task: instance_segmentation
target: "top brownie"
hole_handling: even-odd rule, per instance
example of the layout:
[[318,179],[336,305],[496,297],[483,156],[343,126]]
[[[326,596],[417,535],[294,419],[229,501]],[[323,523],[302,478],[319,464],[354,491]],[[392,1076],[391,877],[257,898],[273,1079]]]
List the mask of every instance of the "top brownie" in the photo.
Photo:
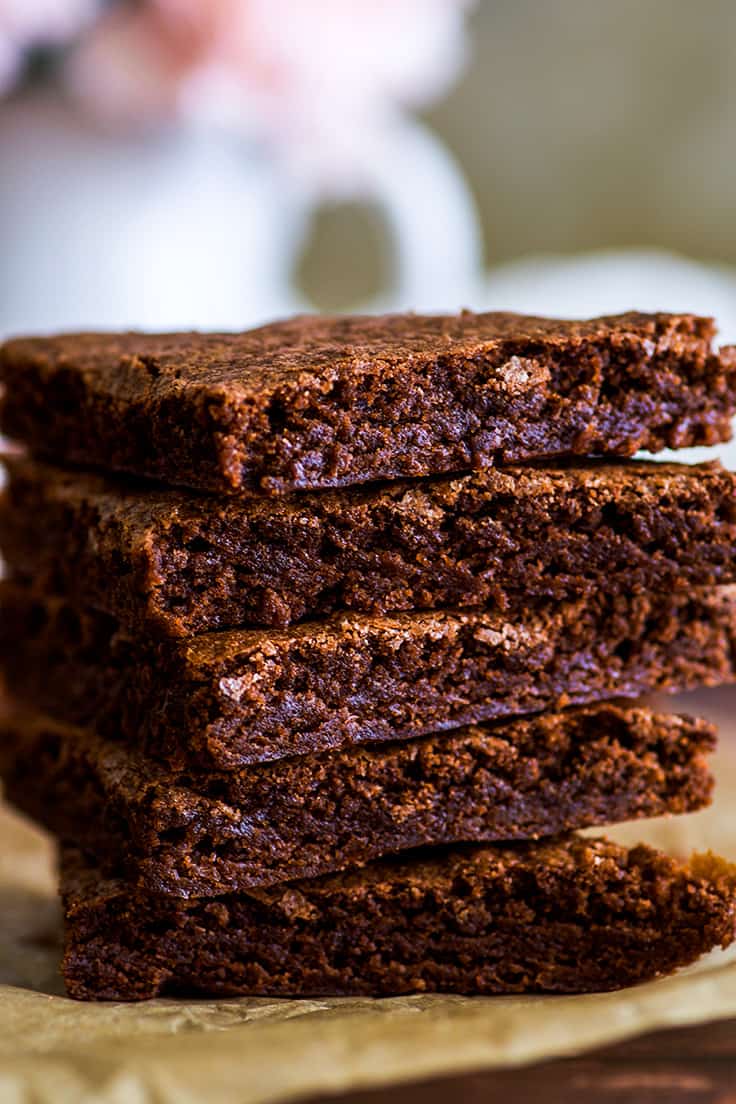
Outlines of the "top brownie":
[[736,401],[736,347],[712,352],[713,322],[690,315],[628,314],[583,322],[555,321],[510,314],[464,312],[456,316],[299,317],[240,334],[103,335],[84,334],[12,340],[0,351],[0,376],[5,384],[1,429],[39,454],[223,493],[266,492],[348,485],[371,480],[423,475],[563,455],[632,455],[636,450],[711,444],[728,439]]

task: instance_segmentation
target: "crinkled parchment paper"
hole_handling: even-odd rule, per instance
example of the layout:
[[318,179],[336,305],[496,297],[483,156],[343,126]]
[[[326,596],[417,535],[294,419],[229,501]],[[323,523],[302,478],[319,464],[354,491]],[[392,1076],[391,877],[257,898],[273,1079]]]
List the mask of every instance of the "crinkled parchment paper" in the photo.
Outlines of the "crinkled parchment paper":
[[[587,997],[474,999],[423,996],[385,1000],[284,1000],[156,1001],[140,1005],[82,1004],[65,999],[58,975],[59,927],[50,844],[25,823],[2,810],[0,826],[0,1101],[64,1104],[224,1103],[252,1104],[531,1061],[574,1052],[659,1027],[736,1016],[736,952],[717,952],[675,977],[618,993]],[[736,860],[736,689],[685,696],[673,704],[711,716],[722,725],[722,748],[715,762],[720,787],[714,808],[693,816],[630,826],[610,832],[631,842],[641,838],[678,853],[710,847]]]

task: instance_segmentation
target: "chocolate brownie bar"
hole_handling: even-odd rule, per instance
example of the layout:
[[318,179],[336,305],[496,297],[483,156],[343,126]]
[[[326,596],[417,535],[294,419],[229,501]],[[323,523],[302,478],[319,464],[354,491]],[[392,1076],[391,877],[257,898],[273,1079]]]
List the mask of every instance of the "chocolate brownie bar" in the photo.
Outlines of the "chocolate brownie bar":
[[712,784],[705,757],[715,744],[715,730],[705,721],[610,703],[397,743],[325,753],[251,766],[237,773],[170,771],[121,744],[34,714],[17,713],[0,719],[0,770],[8,799],[57,835],[86,849],[102,862],[156,893],[204,897],[328,873],[421,845],[535,838],[647,816],[692,812],[709,803]]
[[63,972],[69,995],[78,999],[139,1000],[167,994],[258,995],[268,996],[385,995],[434,991],[469,994],[574,993],[609,990],[666,975],[710,950],[733,942],[736,919],[734,868],[712,856],[695,856],[687,866],[643,845],[629,850],[606,840],[571,837],[537,843],[467,846],[380,861],[357,871],[211,899],[186,899],[154,895],[120,880],[103,878],[74,851],[64,852],[62,882],[66,933]]
[[729,438],[736,404],[736,349],[712,352],[713,322],[688,314],[628,314],[582,322],[557,321],[502,313],[463,313],[457,316],[299,317],[240,334],[82,334],[12,340],[0,351],[0,377],[6,388],[0,428],[38,454],[224,493],[258,490],[270,493],[347,485],[383,478],[418,476],[559,455],[631,455],[638,450],[711,444]]
[[53,716],[144,743],[150,753],[170,760],[229,770],[251,763],[360,743],[408,738],[476,722],[661,689],[681,689],[733,680],[735,674],[736,588],[728,587],[664,594],[600,595],[512,618],[477,612],[444,612],[387,616],[341,615],[283,630],[244,630],[215,633],[151,646],[148,641],[126,639],[107,615],[77,611],[66,602],[36,600],[29,589],[5,585],[1,604],[0,660],[13,695]]
[[4,558],[17,577],[32,578],[38,588],[63,593],[115,616],[126,631],[178,636],[243,625],[278,627],[343,609],[378,613],[447,607],[527,610],[540,601],[582,597],[605,587],[608,591],[682,588],[736,581],[736,475],[715,464],[697,466],[628,462],[483,471],[474,475],[267,499],[221,499],[140,487],[95,475],[68,471],[17,457],[9,462],[10,482],[0,515]]

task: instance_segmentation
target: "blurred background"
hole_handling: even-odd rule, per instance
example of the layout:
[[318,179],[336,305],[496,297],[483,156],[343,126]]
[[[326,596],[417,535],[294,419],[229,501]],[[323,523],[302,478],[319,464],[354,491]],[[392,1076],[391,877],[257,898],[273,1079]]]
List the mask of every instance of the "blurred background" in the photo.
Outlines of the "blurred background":
[[725,339],[736,340],[736,6],[729,0],[271,0],[0,0],[0,333],[78,327],[241,327],[297,310],[506,308],[574,317],[624,309],[690,309],[717,315]]

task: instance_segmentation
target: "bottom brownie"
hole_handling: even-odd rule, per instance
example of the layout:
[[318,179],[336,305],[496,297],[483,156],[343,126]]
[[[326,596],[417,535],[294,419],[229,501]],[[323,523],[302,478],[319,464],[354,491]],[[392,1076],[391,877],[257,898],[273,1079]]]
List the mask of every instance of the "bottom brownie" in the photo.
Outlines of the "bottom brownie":
[[35,714],[17,713],[0,718],[0,770],[9,800],[63,838],[83,847],[154,892],[203,897],[329,873],[391,853],[424,845],[534,838],[646,816],[696,811],[710,800],[711,780],[705,756],[715,744],[714,729],[704,721],[631,706],[607,703],[406,741],[347,749],[253,765],[237,772],[183,773],[148,760],[125,745]]
[[643,845],[630,850],[610,842],[571,837],[537,843],[467,846],[380,861],[351,873],[205,900],[155,896],[119,880],[105,880],[74,851],[64,852],[61,882],[67,934],[63,971],[69,995],[82,999],[137,1000],[178,993],[281,996],[384,995],[429,991],[469,994],[574,993],[614,989],[663,975],[734,939],[736,869],[712,856],[697,856],[688,867]]

